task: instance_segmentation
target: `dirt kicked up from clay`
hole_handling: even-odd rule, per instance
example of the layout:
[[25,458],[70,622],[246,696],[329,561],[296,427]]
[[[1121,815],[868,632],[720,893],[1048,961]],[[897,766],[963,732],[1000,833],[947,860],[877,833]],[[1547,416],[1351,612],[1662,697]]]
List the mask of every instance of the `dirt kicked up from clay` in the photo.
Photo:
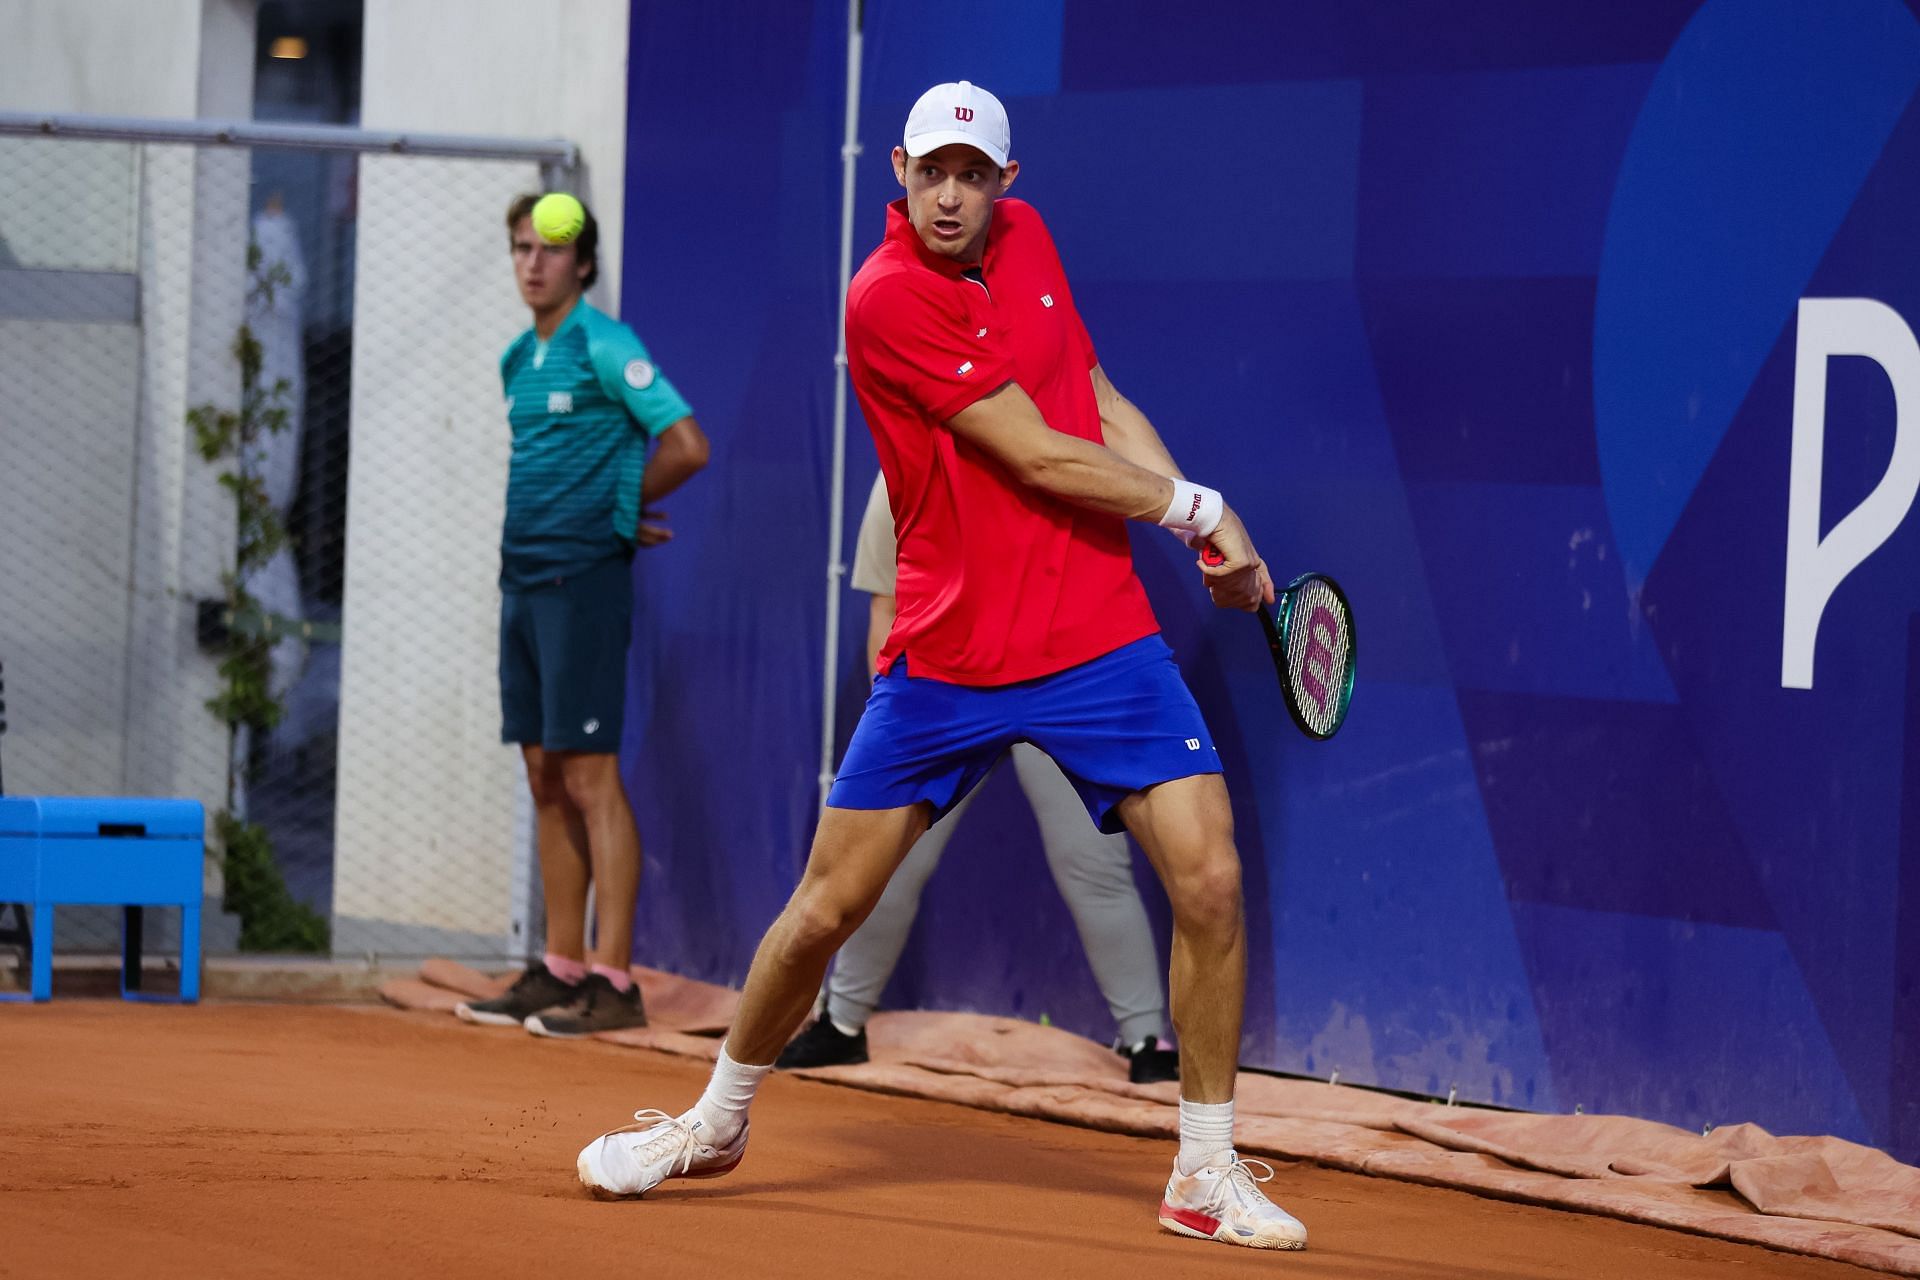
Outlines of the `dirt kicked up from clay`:
[[6,1082],[0,1149],[0,1276],[49,1277],[514,1277],[542,1274],[672,1277],[1122,1276],[1126,1275],[1388,1277],[1868,1277],[1858,1268],[1640,1226],[1294,1164],[1281,1164],[1269,1190],[1312,1231],[1307,1252],[1269,1255],[1169,1235],[1154,1220],[1172,1145],[776,1076],[760,1093],[746,1162],[723,1180],[667,1184],[644,1200],[609,1203],[589,1198],[573,1174],[577,1149],[642,1106],[681,1110],[698,1094],[708,1068],[692,1060],[585,1042],[557,1042],[386,1009],[209,1003],[187,1009],[64,1000],[0,1008],[0,1078]]

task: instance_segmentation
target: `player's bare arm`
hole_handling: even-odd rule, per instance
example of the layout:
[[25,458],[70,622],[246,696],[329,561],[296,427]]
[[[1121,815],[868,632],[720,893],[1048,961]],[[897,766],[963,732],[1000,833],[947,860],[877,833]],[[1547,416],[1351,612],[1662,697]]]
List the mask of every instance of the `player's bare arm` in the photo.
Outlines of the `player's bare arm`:
[[663,523],[666,512],[648,508],[648,504],[674,491],[707,465],[711,445],[693,416],[677,419],[661,435],[651,450],[642,480],[642,518],[635,538],[641,547],[655,546],[672,539],[672,531]]
[[[1020,482],[1089,509],[1142,521],[1159,522],[1174,498],[1175,482],[1167,476],[1135,464],[1111,449],[1050,429],[1029,395],[1011,381],[957,413],[946,425],[1000,461]],[[1219,566],[1203,566],[1215,602],[1223,606],[1251,610],[1271,598],[1271,589],[1240,519],[1228,508],[1208,538],[1225,559]]]
[[1183,474],[1151,422],[1146,415],[1114,386],[1102,366],[1096,365],[1090,375],[1098,407],[1103,437],[1108,448],[1138,466],[1165,475],[1178,477]]
[[[1172,478],[1184,475],[1147,416],[1114,386],[1102,366],[1096,365],[1090,374],[1099,410],[1103,439],[1110,450],[1137,466]],[[1249,565],[1236,567],[1226,561],[1216,567],[1197,560],[1196,565],[1207,578],[1210,596],[1222,607],[1251,608],[1255,606],[1241,603],[1250,593],[1259,601],[1272,603],[1275,598],[1271,574],[1255,552]],[[1238,526],[1238,518],[1229,508],[1227,513]],[[1215,547],[1219,549],[1216,530]]]
[[1156,521],[1174,497],[1173,481],[1128,461],[1109,449],[1050,429],[1029,395],[1016,383],[1010,381],[955,414],[947,423],[950,429],[996,458],[1019,482],[1096,511],[1141,520]]
[[694,417],[688,415],[672,423],[660,436],[648,456],[642,483],[642,503],[659,499],[674,491],[708,464],[711,444]]

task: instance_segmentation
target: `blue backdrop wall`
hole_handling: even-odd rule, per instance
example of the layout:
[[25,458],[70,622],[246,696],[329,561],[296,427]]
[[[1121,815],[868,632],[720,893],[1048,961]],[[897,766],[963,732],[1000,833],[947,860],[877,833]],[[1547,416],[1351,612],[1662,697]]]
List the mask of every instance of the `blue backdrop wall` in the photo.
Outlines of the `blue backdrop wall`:
[[[1169,6],[1144,0],[979,0],[963,40],[927,5],[867,3],[856,262],[877,240],[893,185],[885,157],[917,92],[939,79],[973,78],[1009,104],[1022,194],[1048,216],[1107,370],[1159,425],[1185,470],[1225,488],[1282,574],[1316,567],[1343,579],[1363,627],[1362,683],[1343,735],[1316,746],[1287,726],[1253,622],[1212,611],[1171,539],[1136,537],[1139,570],[1220,744],[1234,789],[1254,941],[1246,1062],[1527,1108],[1626,1112],[1693,1126],[1753,1119],[1778,1131],[1834,1133],[1920,1157],[1920,511],[1920,357],[1907,328],[1920,319],[1920,20],[1901,0],[1652,0],[1543,6],[1528,0]],[[647,844],[638,958],[702,978],[735,983],[799,873],[816,802],[846,10],[828,3],[633,6],[625,309],[717,442],[713,469],[668,505],[679,539],[641,559],[626,767]],[[1108,1021],[1012,780],[996,775],[949,850],[889,999],[1039,1017],[1104,1037]],[[859,712],[862,599],[848,593],[839,741]],[[845,517],[853,528],[876,462],[855,411]],[[1789,615],[1815,623],[1811,688],[1782,671]],[[1893,320],[1858,302],[1802,320],[1802,298],[1877,299]],[[1787,591],[1790,560],[1831,594]]]

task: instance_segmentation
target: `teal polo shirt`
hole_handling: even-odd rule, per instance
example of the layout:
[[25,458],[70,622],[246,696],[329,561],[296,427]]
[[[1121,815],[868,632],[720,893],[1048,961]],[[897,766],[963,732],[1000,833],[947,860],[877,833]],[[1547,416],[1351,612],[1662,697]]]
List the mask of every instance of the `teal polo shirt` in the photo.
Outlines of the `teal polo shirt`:
[[502,542],[501,586],[512,591],[576,574],[606,559],[629,556],[635,545],[643,473],[650,442],[692,410],[655,364],[632,329],[581,299],[544,343],[530,327],[508,346],[499,363],[513,439]]

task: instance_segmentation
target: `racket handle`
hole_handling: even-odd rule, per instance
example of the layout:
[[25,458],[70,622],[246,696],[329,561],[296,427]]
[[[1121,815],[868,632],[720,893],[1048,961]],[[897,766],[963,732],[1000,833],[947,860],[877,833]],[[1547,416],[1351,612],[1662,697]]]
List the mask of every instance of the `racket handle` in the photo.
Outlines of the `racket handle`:
[[1209,542],[1203,542],[1199,548],[1202,561],[1209,566],[1217,566],[1225,563],[1225,557]]

